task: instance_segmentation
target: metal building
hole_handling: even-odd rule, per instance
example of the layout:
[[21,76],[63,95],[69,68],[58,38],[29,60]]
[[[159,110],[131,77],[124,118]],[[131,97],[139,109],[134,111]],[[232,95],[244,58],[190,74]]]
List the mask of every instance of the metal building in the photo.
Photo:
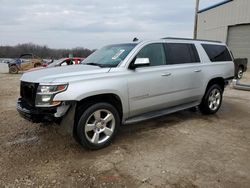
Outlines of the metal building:
[[218,40],[227,43],[236,58],[248,58],[248,61],[250,61],[250,0],[227,0],[212,6],[199,11],[198,14],[198,21],[197,38],[201,39]]

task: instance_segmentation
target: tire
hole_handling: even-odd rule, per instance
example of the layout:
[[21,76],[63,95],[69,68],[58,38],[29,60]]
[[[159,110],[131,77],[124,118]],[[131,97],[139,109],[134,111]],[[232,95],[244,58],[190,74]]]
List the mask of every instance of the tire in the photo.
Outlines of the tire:
[[42,66],[41,64],[37,63],[35,65],[34,63],[34,68]]
[[15,65],[11,65],[9,68],[9,73],[12,74],[18,74],[18,67]]
[[207,89],[205,94],[200,105],[199,106],[200,111],[204,114],[215,114],[220,108],[222,103],[223,95],[223,89],[217,84],[213,84]]
[[97,103],[90,106],[80,115],[80,119],[77,123],[77,135],[78,139],[76,139],[83,147],[88,149],[95,150],[103,148],[109,145],[112,141],[118,130],[120,126],[120,122],[121,122],[119,114],[116,108],[110,104],[108,103]]
[[239,67],[237,73],[237,77],[238,79],[242,79],[243,75],[243,71],[244,72],[242,67]]

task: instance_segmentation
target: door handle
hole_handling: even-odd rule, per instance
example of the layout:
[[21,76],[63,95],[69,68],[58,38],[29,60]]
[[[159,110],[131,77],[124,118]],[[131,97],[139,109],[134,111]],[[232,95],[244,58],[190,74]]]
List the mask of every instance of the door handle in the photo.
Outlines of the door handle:
[[194,72],[198,72],[197,73],[202,71],[200,70],[202,69],[197,69],[199,70],[194,70]]
[[160,76],[170,76],[172,74],[170,73],[164,73]]

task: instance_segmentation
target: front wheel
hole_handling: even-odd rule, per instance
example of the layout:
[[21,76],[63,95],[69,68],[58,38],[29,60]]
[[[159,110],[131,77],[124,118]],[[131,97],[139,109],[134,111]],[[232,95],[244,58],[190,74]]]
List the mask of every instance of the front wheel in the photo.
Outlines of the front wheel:
[[15,65],[11,65],[9,68],[9,73],[12,74],[17,74],[18,72],[18,67]]
[[80,118],[77,125],[77,136],[82,146],[89,149],[100,149],[105,147],[109,145],[113,139],[117,132],[120,126],[120,117],[118,112],[115,107],[110,104],[106,103],[96,103],[85,110],[80,117]]
[[213,84],[215,85],[211,85],[207,90],[204,96],[200,105],[199,106],[200,111],[204,114],[214,114],[218,111],[221,106],[222,102],[222,97],[223,91],[221,87],[217,84]]

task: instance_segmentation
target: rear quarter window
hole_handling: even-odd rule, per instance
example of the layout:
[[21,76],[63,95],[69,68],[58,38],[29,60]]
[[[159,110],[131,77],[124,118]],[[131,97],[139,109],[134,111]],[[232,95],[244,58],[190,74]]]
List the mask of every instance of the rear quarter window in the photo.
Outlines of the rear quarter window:
[[206,44],[202,44],[202,46],[207,54],[211,62],[217,62],[228,61],[232,61],[232,57],[231,57],[230,53],[226,47],[227,46],[221,45]]

